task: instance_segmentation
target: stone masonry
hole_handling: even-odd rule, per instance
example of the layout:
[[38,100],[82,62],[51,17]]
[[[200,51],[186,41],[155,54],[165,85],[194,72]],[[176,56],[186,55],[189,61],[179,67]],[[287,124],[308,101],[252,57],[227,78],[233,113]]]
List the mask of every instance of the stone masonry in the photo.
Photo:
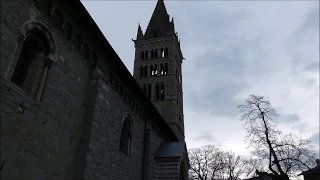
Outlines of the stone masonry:
[[[165,120],[166,116],[161,114],[145,95],[137,82],[127,69],[79,0],[1,0],[1,156],[1,178],[6,179],[117,179],[121,180],[132,179],[155,179],[155,167],[157,162],[153,156],[160,145],[166,142],[175,142],[181,140]],[[34,83],[30,87],[13,83],[20,61],[31,59],[25,76],[19,77]],[[127,154],[119,150],[125,119],[130,119],[130,127],[128,145],[129,149]],[[185,148],[180,159],[174,158],[179,163],[184,161],[185,166],[180,168],[188,169],[188,160]],[[26,51],[30,47],[38,47],[30,50],[42,55],[37,59],[32,59]]]

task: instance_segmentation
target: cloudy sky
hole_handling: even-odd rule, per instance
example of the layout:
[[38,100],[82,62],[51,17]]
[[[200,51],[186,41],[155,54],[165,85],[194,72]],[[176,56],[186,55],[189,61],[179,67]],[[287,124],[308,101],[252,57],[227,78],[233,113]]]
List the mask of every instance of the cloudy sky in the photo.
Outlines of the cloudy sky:
[[[263,95],[269,97],[273,106],[281,114],[278,118],[280,127],[284,132],[291,133],[310,139],[315,147],[319,152],[319,1],[186,1],[174,1],[166,0],[165,4],[170,17],[174,17],[175,27],[181,41],[181,48],[186,59],[183,63],[183,75],[184,105],[186,140],[188,149],[210,144],[245,155],[250,153],[244,140],[245,132],[240,119],[240,113],[236,106],[240,104],[251,94]],[[83,0],[82,2],[105,36],[126,65],[129,71],[133,72],[134,50],[134,45],[132,41],[136,36],[138,23],[140,23],[144,33],[148,24],[157,1],[133,1]]]

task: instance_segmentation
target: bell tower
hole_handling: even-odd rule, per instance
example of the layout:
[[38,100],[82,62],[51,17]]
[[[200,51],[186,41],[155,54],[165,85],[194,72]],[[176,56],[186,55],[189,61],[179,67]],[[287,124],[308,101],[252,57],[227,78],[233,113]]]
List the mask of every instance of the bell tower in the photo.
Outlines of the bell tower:
[[175,31],[173,18],[170,20],[169,16],[166,10],[165,5],[163,0],[158,0],[150,21],[145,33],[143,33],[139,23],[136,40],[133,40],[135,45],[135,55],[133,76],[141,87],[145,94],[158,110],[176,135],[180,141],[184,141],[184,125],[183,102],[182,79],[182,60],[184,59],[180,48],[180,41]]

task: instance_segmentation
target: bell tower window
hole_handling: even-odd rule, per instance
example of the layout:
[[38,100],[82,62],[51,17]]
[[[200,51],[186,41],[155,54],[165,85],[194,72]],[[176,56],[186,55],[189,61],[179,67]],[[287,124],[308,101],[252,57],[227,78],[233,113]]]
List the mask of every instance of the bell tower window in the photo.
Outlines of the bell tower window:
[[164,84],[161,84],[160,90],[160,94],[161,100],[164,100],[164,96],[165,98],[164,93],[165,93],[164,90]]
[[147,61],[148,57],[148,50],[146,50],[145,53],[145,58]]
[[147,77],[147,66],[144,66],[144,77]]
[[159,100],[160,98],[160,90],[158,82],[156,85],[156,90],[155,88],[156,94],[156,100]]
[[148,92],[147,96],[149,99],[150,101],[151,99],[151,84],[148,84],[147,94]]

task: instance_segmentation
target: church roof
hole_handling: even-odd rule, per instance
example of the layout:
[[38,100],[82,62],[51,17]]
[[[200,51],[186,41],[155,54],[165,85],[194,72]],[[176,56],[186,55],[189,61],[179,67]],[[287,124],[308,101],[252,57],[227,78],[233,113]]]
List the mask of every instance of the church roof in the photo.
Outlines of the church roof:
[[174,24],[172,19],[171,23],[169,19],[169,15],[167,12],[164,2],[164,0],[158,0],[147,28],[145,34],[145,38],[148,39],[166,36],[164,35],[174,34]]
[[184,153],[186,147],[185,142],[164,142],[166,143],[162,143],[154,155],[155,158],[175,157],[181,157],[185,154]]

